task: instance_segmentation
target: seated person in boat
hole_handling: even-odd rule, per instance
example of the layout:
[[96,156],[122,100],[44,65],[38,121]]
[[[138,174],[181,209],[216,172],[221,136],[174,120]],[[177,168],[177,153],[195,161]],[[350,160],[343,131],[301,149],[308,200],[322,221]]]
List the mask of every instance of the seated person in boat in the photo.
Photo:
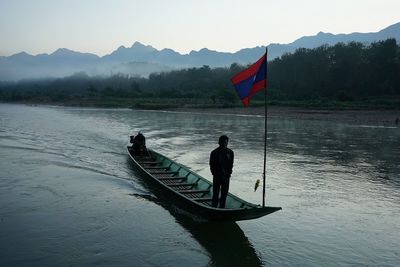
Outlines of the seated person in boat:
[[[219,207],[224,209],[229,188],[230,177],[231,177],[234,159],[234,154],[232,150],[227,147],[229,139],[226,135],[222,135],[219,139],[219,147],[215,149],[211,152],[210,159],[210,169],[213,176],[213,189],[212,206],[217,207],[219,201]],[[221,198],[218,197],[221,190]]]
[[144,155],[148,155],[147,148],[146,149],[145,139],[144,135],[140,132],[135,136],[130,136],[130,143],[132,143],[132,147],[134,155],[138,155],[139,156]]

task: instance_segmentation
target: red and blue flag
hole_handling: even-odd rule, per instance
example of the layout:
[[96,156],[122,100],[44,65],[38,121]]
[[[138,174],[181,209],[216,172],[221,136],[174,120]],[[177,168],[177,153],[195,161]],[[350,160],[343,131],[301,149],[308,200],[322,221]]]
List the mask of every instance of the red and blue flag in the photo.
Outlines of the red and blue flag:
[[244,106],[248,106],[250,100],[254,94],[266,88],[267,84],[267,54],[265,53],[257,62],[253,64],[248,68],[234,76],[231,80]]

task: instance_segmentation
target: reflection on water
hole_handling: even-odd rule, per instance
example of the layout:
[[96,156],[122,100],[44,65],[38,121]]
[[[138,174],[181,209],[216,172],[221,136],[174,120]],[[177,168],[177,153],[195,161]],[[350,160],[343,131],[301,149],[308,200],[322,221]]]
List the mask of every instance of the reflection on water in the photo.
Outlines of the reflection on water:
[[187,229],[192,235],[209,253],[211,258],[210,265],[213,266],[262,266],[262,263],[255,250],[250,242],[240,227],[235,222],[217,223],[196,223],[186,217],[181,218],[177,217],[177,222]]
[[205,265],[228,266],[237,262],[244,266],[253,266],[274,264],[318,266],[355,265],[375,265],[396,266],[400,260],[398,249],[400,243],[400,128],[367,127],[317,121],[305,121],[274,118],[268,120],[267,165],[267,205],[282,206],[282,211],[256,220],[230,224],[201,224],[191,221],[153,195],[152,191],[129,166],[125,148],[130,135],[140,130],[145,134],[148,146],[189,167],[210,180],[208,161],[210,152],[217,146],[218,136],[226,133],[230,138],[229,146],[236,152],[230,191],[242,198],[254,203],[261,203],[261,190],[254,192],[254,182],[262,176],[264,118],[149,111],[54,107],[34,107],[0,104],[0,246],[0,265],[32,262],[59,266],[61,254],[72,265],[106,265],[170,266]]

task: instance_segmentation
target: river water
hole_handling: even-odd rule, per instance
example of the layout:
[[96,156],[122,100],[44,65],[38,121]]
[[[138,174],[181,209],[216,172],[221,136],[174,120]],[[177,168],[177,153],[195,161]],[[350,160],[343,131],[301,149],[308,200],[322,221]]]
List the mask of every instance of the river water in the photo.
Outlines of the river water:
[[216,147],[218,138],[223,133],[230,137],[229,146],[235,151],[235,162],[230,191],[248,201],[260,204],[262,200],[262,189],[254,190],[255,181],[262,176],[263,154],[263,117],[109,109],[33,106],[0,104],[0,266],[268,266],[273,265],[323,266],[373,265],[399,266],[400,259],[400,128],[348,125],[330,122],[295,120],[272,118],[268,120],[266,204],[272,206],[281,206],[282,210],[259,219],[234,223],[206,223],[193,220],[184,213],[153,195],[152,190],[134,170],[126,152],[129,136],[140,129],[146,137],[148,146],[191,168],[210,180],[208,161],[210,151]]

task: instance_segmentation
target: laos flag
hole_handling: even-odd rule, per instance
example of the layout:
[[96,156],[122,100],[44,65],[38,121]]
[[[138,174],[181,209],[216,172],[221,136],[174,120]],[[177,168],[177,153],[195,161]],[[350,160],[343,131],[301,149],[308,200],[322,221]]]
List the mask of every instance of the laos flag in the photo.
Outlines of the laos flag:
[[250,100],[254,94],[266,88],[267,82],[267,54],[265,53],[258,61],[250,66],[250,67],[234,76],[231,80],[244,106],[248,106]]

